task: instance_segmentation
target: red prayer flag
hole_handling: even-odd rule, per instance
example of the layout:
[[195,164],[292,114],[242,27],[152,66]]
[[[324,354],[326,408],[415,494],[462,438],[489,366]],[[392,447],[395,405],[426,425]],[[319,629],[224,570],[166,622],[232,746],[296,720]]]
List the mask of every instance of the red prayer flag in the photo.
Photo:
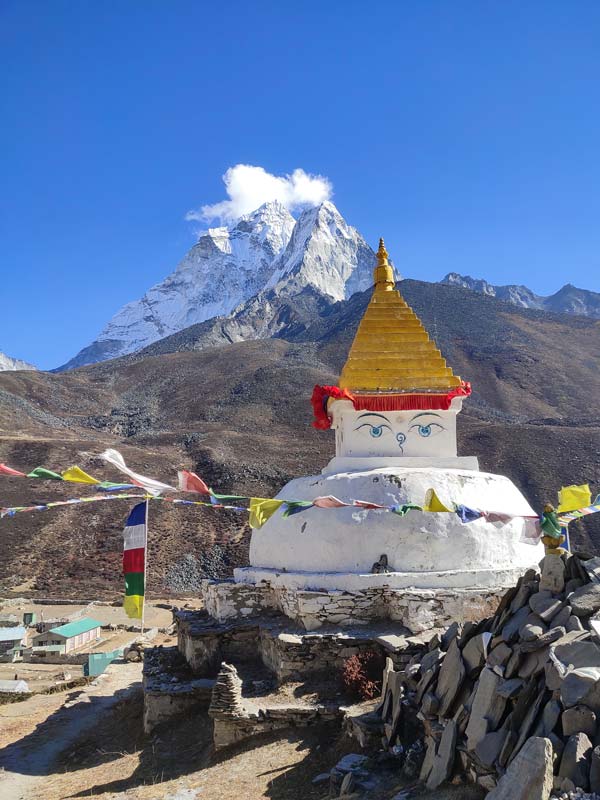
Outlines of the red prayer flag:
[[209,488],[202,478],[190,471],[183,470],[178,472],[179,490],[182,491],[191,492],[206,495],[210,494]]
[[375,510],[380,509],[388,509],[389,507],[385,505],[382,505],[366,501],[354,500],[352,505],[355,506],[367,509]]
[[2,463],[0,463],[0,474],[4,474],[14,476],[22,477],[26,477],[25,473],[20,472],[9,467]]
[[347,503],[340,500],[334,496],[330,495],[315,498],[312,502],[314,506],[321,508],[337,508],[344,507],[352,505],[351,503]]

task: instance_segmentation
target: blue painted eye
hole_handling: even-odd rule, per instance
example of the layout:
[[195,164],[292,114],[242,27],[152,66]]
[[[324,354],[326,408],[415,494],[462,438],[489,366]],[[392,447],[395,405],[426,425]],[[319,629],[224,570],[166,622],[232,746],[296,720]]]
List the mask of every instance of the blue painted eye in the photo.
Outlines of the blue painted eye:
[[364,423],[356,428],[357,431],[362,430],[369,435],[374,438],[381,438],[387,431],[391,431],[391,427],[384,423],[378,425],[374,425],[370,423]]
[[435,422],[432,422],[427,424],[419,424],[417,423],[411,426],[410,431],[416,430],[420,437],[426,438],[434,436],[440,433],[446,429],[441,425]]

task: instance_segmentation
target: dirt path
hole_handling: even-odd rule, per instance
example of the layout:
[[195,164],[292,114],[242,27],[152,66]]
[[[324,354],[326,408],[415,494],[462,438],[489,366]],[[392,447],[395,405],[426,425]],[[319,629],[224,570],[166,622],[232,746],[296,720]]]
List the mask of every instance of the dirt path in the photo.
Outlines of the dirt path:
[[34,696],[26,701],[0,707],[0,795],[8,800],[29,800],[53,772],[53,764],[59,754],[72,745],[84,734],[95,726],[103,715],[120,701],[138,691],[141,685],[141,663],[114,662],[105,673],[88,686],[67,693],[65,703],[65,694],[43,695]]

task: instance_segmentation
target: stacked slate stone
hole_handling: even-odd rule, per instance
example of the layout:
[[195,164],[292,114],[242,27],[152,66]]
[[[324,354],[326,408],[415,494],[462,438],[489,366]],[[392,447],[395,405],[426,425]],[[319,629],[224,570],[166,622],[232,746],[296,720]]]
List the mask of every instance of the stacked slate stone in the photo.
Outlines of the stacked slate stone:
[[401,706],[413,705],[423,725],[427,749],[420,776],[432,790],[448,779],[475,781],[490,791],[489,799],[529,800],[577,790],[600,792],[600,641],[597,633],[600,623],[600,559],[551,554],[541,560],[541,575],[530,569],[503,598],[494,616],[477,623],[453,624],[437,641],[433,639],[426,654],[414,658],[397,677],[390,662],[384,680],[390,700],[381,708],[388,747],[401,732]]
[[234,666],[223,662],[222,664],[212,691],[212,697],[208,713],[212,718],[227,717],[242,717],[247,715],[242,699],[242,682]]

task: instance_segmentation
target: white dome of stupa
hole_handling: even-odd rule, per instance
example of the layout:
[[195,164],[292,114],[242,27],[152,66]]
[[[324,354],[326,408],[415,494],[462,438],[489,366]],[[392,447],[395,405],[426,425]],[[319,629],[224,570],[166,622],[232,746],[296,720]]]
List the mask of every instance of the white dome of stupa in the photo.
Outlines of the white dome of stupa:
[[[456,418],[471,388],[452,372],[415,314],[395,288],[394,275],[381,240],[372,297],[358,329],[338,387],[314,387],[315,427],[335,429],[337,454],[319,475],[297,478],[286,485],[276,497],[285,500],[308,501],[331,496],[347,504],[357,500],[385,506],[416,505],[439,510],[409,511],[405,515],[356,507],[315,507],[285,518],[281,508],[261,528],[253,531],[250,550],[250,566],[234,570],[235,581],[298,590],[355,592],[383,586],[393,589],[496,589],[512,585],[524,570],[537,564],[545,553],[538,539],[538,517],[518,488],[507,477],[479,472],[477,458],[457,456]],[[467,509],[473,521],[464,522],[456,509]]]

